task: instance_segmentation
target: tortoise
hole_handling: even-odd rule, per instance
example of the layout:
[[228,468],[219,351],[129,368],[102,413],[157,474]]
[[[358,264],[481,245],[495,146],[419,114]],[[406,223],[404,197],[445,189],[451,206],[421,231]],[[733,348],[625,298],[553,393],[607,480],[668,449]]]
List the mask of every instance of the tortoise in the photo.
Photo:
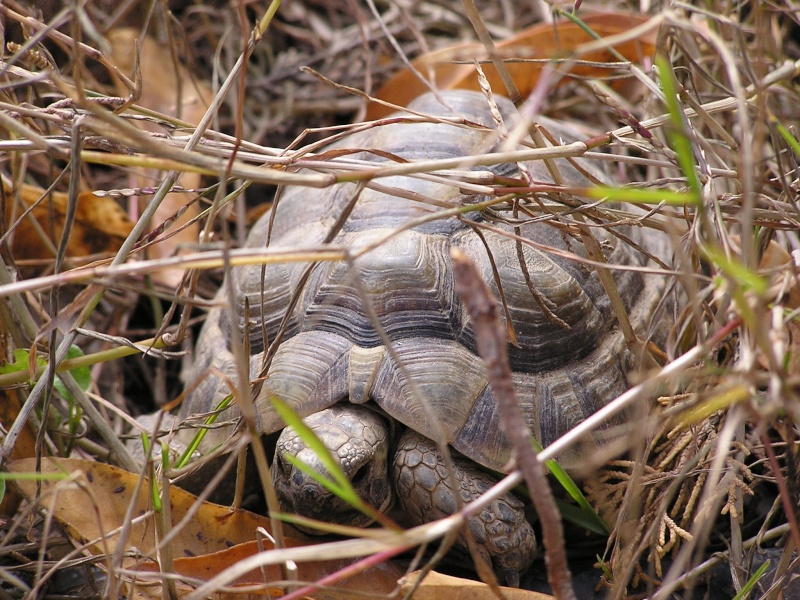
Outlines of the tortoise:
[[[615,323],[609,301],[595,269],[579,260],[588,256],[562,205],[543,196],[530,201],[524,211],[468,209],[486,198],[469,186],[456,183],[441,176],[390,176],[364,186],[347,182],[321,190],[288,186],[248,234],[247,247],[293,248],[331,245],[348,248],[356,258],[350,261],[276,263],[233,268],[198,338],[195,361],[184,377],[194,384],[183,405],[181,418],[210,411],[231,391],[219,373],[237,381],[230,339],[234,329],[247,338],[250,355],[250,377],[260,382],[254,389],[257,427],[265,435],[285,428],[269,397],[277,396],[305,419],[337,457],[359,493],[381,511],[398,502],[410,523],[423,522],[454,511],[458,503],[443,460],[431,439],[437,433],[421,402],[436,416],[454,456],[456,495],[468,502],[493,484],[512,456],[480,358],[476,356],[473,327],[454,289],[449,249],[457,246],[475,262],[495,294],[516,337],[508,351],[517,393],[533,433],[544,447],[626,390],[628,374],[636,360]],[[469,156],[497,151],[506,142],[486,97],[476,92],[454,91],[423,95],[409,106],[410,112],[432,118],[398,119],[348,135],[328,148],[344,168],[374,168],[398,162],[464,157],[464,169],[470,169]],[[664,278],[643,275],[637,268],[668,253],[664,238],[638,227],[594,228],[608,263],[629,268],[611,270],[637,335],[646,337],[665,290]],[[509,493],[485,508],[469,525],[479,547],[505,581],[513,585],[533,559],[536,543],[522,502]],[[351,524],[366,524],[359,515],[286,461],[290,453],[324,473],[324,468],[290,428],[279,439],[272,471],[279,496],[286,510]],[[594,162],[557,160],[558,168],[568,185],[585,187],[609,178]],[[475,167],[477,178],[523,177],[518,163]],[[522,120],[510,100],[495,98],[503,126],[509,131]],[[559,456],[566,469],[578,465],[603,436]],[[530,183],[551,183],[553,179],[541,160],[523,164]],[[580,135],[554,120],[541,120],[547,131],[570,142]],[[210,448],[231,434],[231,426],[214,429],[204,442]],[[261,378],[265,354],[276,339],[279,343]],[[222,416],[234,419],[238,409],[232,406]]]

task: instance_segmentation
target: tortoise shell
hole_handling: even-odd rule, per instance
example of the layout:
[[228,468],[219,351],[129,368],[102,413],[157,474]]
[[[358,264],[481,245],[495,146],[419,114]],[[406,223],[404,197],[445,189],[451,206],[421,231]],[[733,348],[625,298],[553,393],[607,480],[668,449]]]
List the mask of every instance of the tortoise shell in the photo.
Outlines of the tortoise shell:
[[[531,430],[545,446],[625,391],[633,362],[595,269],[582,261],[587,255],[566,208],[545,196],[521,198],[522,211],[512,212],[509,204],[478,212],[469,206],[487,199],[443,174],[385,176],[365,185],[342,183],[323,189],[287,187],[249,234],[247,246],[291,249],[330,246],[348,249],[351,261],[290,262],[234,267],[204,325],[187,382],[202,380],[183,403],[183,415],[210,412],[231,390],[218,372],[238,380],[230,337],[234,328],[248,338],[251,379],[257,379],[265,364],[265,348],[279,341],[254,392],[257,427],[266,434],[285,427],[269,398],[275,394],[303,417],[342,401],[376,403],[387,414],[429,438],[436,433],[421,403],[427,402],[453,448],[482,465],[499,471],[511,458],[482,360],[475,354],[474,329],[455,291],[449,250],[456,245],[476,263],[495,295],[504,298],[503,309],[517,343],[508,345],[514,382]],[[336,158],[318,166],[322,169],[340,161],[344,170],[378,169],[388,164],[463,157],[463,170],[471,169],[470,157],[498,151],[506,142],[484,96],[473,92],[456,91],[420,97],[408,108],[431,119],[397,120],[349,135],[330,147]],[[644,337],[664,291],[663,278],[645,276],[634,268],[648,264],[648,254],[664,256],[666,246],[659,234],[636,227],[595,227],[595,231],[637,334]],[[584,187],[607,176],[590,161],[578,160],[579,168],[558,158],[559,169],[568,186]],[[472,167],[481,177],[521,176],[519,164]],[[526,176],[534,184],[554,181],[542,161],[525,163]],[[510,131],[521,119],[510,101],[496,98],[504,126]],[[549,132],[568,141],[579,135],[557,122],[542,121]],[[560,458],[567,468],[576,464],[588,450],[578,447]],[[218,444],[231,430],[222,426],[205,443]],[[636,244],[638,249],[616,236],[617,231]],[[225,416],[236,416],[235,406]]]

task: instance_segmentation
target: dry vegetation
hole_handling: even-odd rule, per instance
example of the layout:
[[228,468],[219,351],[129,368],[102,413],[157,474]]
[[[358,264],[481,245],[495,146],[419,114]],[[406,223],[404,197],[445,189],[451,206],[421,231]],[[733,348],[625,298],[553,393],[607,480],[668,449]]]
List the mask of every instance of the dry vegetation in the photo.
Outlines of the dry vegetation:
[[[0,374],[2,412],[1,461],[37,455],[91,457],[140,473],[119,439],[130,432],[129,416],[153,410],[180,395],[179,366],[190,343],[185,337],[232,262],[222,249],[240,245],[247,227],[278,184],[301,182],[289,166],[339,127],[364,118],[364,102],[350,87],[371,95],[411,57],[476,36],[458,2],[287,1],[268,22],[273,6],[266,0],[238,3],[176,1],[168,3],[93,0],[83,4],[3,2],[0,11],[4,44],[0,78],[0,215],[0,365],[17,359],[26,369]],[[799,211],[800,117],[800,7],[789,0],[742,2],[716,0],[702,3],[644,2],[664,62],[636,65],[637,84],[618,93],[605,81],[573,79],[543,95],[542,112],[586,123],[601,147],[621,157],[614,164],[631,200],[652,209],[643,222],[667,230],[675,245],[674,285],[687,299],[665,344],[662,362],[623,401],[658,404],[631,434],[627,457],[605,467],[588,485],[588,498],[613,529],[608,541],[592,542],[604,572],[603,597],[690,598],[721,564],[729,583],[710,586],[729,598],[760,577],[752,598],[777,598],[798,573],[800,482],[800,364]],[[0,532],[0,599],[67,589],[59,571],[80,562],[60,536],[44,537],[43,517],[8,489]],[[479,3],[478,11],[491,37],[499,41],[542,18],[535,2],[508,1]],[[162,55],[134,71],[123,27],[146,28]],[[80,346],[91,376],[88,388],[65,374],[59,383],[49,366],[62,363],[71,344]],[[584,3],[578,14],[597,7],[631,10],[632,3]],[[28,368],[31,350],[40,356],[39,374],[31,384]],[[176,97],[158,93],[180,87],[181,114],[171,113]],[[213,101],[213,110],[198,109],[198,98]],[[766,574],[754,575],[767,556],[771,564]],[[39,224],[22,215],[28,208]],[[255,254],[232,260],[260,260]]]

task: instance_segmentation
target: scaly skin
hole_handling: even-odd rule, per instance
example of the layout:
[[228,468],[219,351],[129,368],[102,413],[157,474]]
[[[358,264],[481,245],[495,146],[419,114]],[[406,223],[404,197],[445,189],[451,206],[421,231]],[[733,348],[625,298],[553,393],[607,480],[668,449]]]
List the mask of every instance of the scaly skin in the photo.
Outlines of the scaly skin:
[[[388,465],[389,432],[385,421],[372,410],[344,403],[314,414],[303,420],[328,449],[364,500],[384,511],[396,500],[400,520],[410,527],[450,516],[458,508],[444,459],[433,442],[412,430],[406,430],[399,439],[392,459]],[[273,480],[283,510],[322,520],[350,525],[368,525],[369,518],[349,506],[313,478],[292,465],[288,456],[305,463],[320,474],[328,474],[319,459],[292,428],[286,428],[280,436],[272,469]],[[519,575],[532,561],[536,546],[535,533],[525,517],[524,504],[510,493],[490,503],[476,516],[469,520],[469,529],[483,558],[492,564],[502,580],[513,587],[519,584]],[[493,477],[456,452],[452,453],[457,492],[463,504],[471,503],[497,482]],[[456,541],[456,547],[467,550],[466,535],[461,532]]]
[[[406,430],[398,442],[392,467],[392,477],[400,505],[409,525],[417,525],[451,515],[457,508],[454,491],[449,480],[445,462],[435,443],[412,430]],[[506,494],[486,505],[478,515],[469,519],[468,527],[484,559],[488,559],[501,579],[508,585],[519,586],[519,575],[533,560],[536,549],[536,538],[530,523],[526,520],[523,503],[511,494]],[[497,483],[493,477],[456,452],[452,452],[453,467],[458,493],[463,504],[471,503]],[[456,546],[467,549],[465,535],[461,534],[456,542]]]
[[[392,503],[392,489],[388,474],[389,432],[385,421],[373,411],[357,406],[337,405],[307,418],[303,421],[323,442],[361,498],[379,510],[388,510]],[[293,428],[286,428],[279,438],[271,471],[276,492],[284,510],[318,520],[356,526],[365,526],[371,524],[371,519],[348,504],[291,463],[286,456],[290,455],[304,463],[318,473],[330,477],[315,451],[307,446]],[[315,530],[306,530],[310,533],[320,533]]]

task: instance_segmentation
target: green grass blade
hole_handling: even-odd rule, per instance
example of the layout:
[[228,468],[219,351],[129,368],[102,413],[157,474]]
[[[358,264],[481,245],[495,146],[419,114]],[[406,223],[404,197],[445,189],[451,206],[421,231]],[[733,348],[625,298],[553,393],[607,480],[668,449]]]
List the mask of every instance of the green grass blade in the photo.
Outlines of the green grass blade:
[[[340,485],[337,481],[317,471],[297,457],[290,455],[284,456],[288,462],[331,492],[352,506],[356,507],[362,502],[348,481],[344,485]],[[322,460],[322,455],[317,453],[317,449],[313,450]],[[303,434],[300,434],[304,441],[308,443]],[[327,449],[322,450],[330,457]],[[323,460],[326,465],[327,461]]]
[[609,532],[608,528],[602,520],[598,521],[599,517],[588,512],[582,508],[556,498],[555,502],[559,512],[563,519],[582,529],[601,536],[608,536]]
[[747,291],[751,290],[760,296],[764,296],[768,290],[768,280],[757,272],[747,267],[739,261],[728,258],[720,249],[707,245],[700,248],[702,252],[708,260],[716,266],[721,271],[736,283],[742,290]]
[[300,416],[278,397],[271,395],[270,400],[278,413],[286,425],[292,427],[300,437],[313,451],[323,464],[337,486],[357,500],[357,495],[350,484],[349,480],[323,443],[303,421]]
[[59,481],[69,477],[69,473],[65,472],[57,473],[38,473],[34,472],[22,473],[18,473],[0,472],[0,481],[14,480],[23,481]]
[[326,476],[317,472],[302,461],[291,456],[286,457],[289,462],[359,511],[384,525],[393,529],[397,529],[396,525],[387,517],[362,500],[356,492],[351,483],[329,451],[318,437],[302,420],[300,416],[278,397],[271,395],[270,400],[278,413],[286,425],[292,427],[300,437],[313,451],[323,464],[331,477]]
[[[581,522],[575,521],[576,516],[571,510],[569,520],[601,535],[608,535],[610,531],[609,527],[605,522],[597,513],[590,504],[574,481],[555,459],[545,461],[545,465],[562,487],[577,504],[583,516],[578,520]],[[544,450],[537,440],[532,439],[532,444],[538,453]],[[567,514],[562,510],[562,514],[567,518]]]
[[587,195],[594,198],[618,202],[657,204],[663,203],[668,205],[681,206],[694,205],[696,201],[695,197],[689,193],[671,190],[657,190],[634,188],[617,188],[598,186],[600,187],[588,188],[586,191]]
[[670,126],[665,128],[668,143],[671,149],[676,153],[678,164],[688,183],[693,199],[693,204],[702,205],[702,188],[697,174],[695,158],[689,133],[686,129],[683,113],[679,102],[677,91],[677,85],[671,65],[663,55],[659,54],[656,59],[661,87],[665,97],[668,112],[670,116]]
[[772,116],[770,120],[774,123],[779,134],[792,149],[796,156],[800,157],[800,143],[783,124],[779,122]]
[[749,579],[732,600],[744,600],[754,588],[757,583],[766,572],[770,564],[770,561],[765,561]]
[[[201,427],[197,431],[185,450],[178,459],[175,464],[175,468],[181,468],[185,466],[189,463],[192,456],[197,450],[208,431],[207,427]],[[204,420],[204,425],[212,425],[217,419],[221,411],[228,407],[233,402],[233,395],[229,394],[217,406],[212,414]]]

